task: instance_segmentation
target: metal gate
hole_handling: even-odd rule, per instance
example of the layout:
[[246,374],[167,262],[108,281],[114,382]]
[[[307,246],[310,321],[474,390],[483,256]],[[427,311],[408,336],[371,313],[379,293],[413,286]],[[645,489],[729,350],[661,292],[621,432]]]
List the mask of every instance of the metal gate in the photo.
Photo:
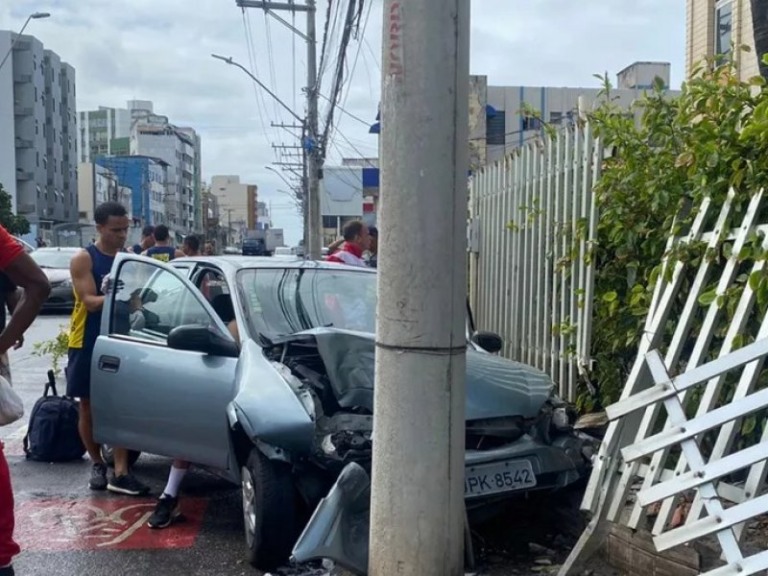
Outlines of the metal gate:
[[592,187],[598,176],[603,152],[587,124],[580,123],[515,150],[499,161],[483,168],[473,177],[470,195],[470,300],[478,327],[501,334],[505,342],[502,355],[534,366],[548,373],[559,386],[560,395],[572,401],[576,396],[579,373],[589,369],[590,356],[594,266],[587,257],[596,232],[597,214]]
[[[768,550],[748,557],[739,545],[745,522],[768,512],[768,495],[763,495],[768,455],[768,382],[762,365],[768,352],[768,276],[765,257],[768,252],[768,204],[762,191],[752,196],[746,209],[736,209],[735,192],[731,191],[718,212],[709,199],[703,203],[686,237],[669,242],[673,245],[699,246],[703,257],[693,264],[681,260],[667,261],[666,272],[657,286],[638,355],[620,400],[606,410],[611,423],[598,455],[582,506],[593,513],[592,521],[560,573],[564,575],[594,552],[609,522],[620,523],[634,529],[650,528],[657,550],[661,551],[710,536],[716,537],[726,565],[707,572],[707,576],[747,575],[768,569]],[[671,521],[684,502],[688,511],[684,523]],[[655,502],[654,518],[648,512]]]

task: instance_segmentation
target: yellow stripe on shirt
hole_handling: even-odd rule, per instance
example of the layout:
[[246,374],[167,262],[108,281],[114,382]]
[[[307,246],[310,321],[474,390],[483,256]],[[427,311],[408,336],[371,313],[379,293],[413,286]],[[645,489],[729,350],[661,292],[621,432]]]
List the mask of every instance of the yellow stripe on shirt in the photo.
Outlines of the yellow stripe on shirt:
[[86,323],[88,312],[85,306],[75,292],[75,305],[70,320],[69,343],[69,348],[79,349],[83,349]]

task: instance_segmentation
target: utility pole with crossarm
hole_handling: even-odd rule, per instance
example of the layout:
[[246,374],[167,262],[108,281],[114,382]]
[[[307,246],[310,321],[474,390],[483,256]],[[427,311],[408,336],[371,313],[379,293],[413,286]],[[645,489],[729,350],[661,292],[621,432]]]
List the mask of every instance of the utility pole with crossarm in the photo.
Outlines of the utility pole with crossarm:
[[[305,40],[307,44],[307,85],[306,89],[307,105],[307,117],[304,123],[304,136],[301,143],[306,154],[307,208],[306,224],[307,229],[307,252],[310,259],[320,260],[322,255],[322,218],[320,210],[320,181],[323,164],[323,156],[320,149],[318,102],[318,93],[316,50],[316,0],[307,0],[304,5],[293,2],[275,2],[268,0],[235,0],[239,8],[259,8],[264,10]],[[276,16],[275,11],[306,12],[307,16],[306,33],[301,32],[286,21]]]

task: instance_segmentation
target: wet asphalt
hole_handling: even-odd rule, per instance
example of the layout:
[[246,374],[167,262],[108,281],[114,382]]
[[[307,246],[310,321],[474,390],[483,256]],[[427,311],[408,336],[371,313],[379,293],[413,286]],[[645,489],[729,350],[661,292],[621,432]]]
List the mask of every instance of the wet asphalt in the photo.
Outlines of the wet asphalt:
[[[0,439],[5,443],[16,499],[16,535],[23,552],[13,560],[16,573],[21,576],[86,575],[90,576],[155,575],[171,576],[182,575],[260,576],[260,572],[251,567],[245,559],[240,497],[238,488],[203,471],[191,470],[182,489],[182,505],[183,521],[163,530],[154,531],[146,528],[146,520],[165,484],[170,460],[142,454],[134,469],[135,474],[152,487],[152,495],[145,498],[120,497],[106,492],[94,493],[87,486],[90,463],[86,456],[82,461],[60,464],[51,464],[26,461],[21,441],[30,411],[43,389],[51,359],[33,355],[34,343],[53,338],[60,326],[68,324],[68,316],[61,314],[44,314],[38,318],[28,332],[23,349],[10,353],[14,387],[24,400],[26,415],[21,421],[0,429]],[[66,388],[62,376],[57,380],[61,393]]]

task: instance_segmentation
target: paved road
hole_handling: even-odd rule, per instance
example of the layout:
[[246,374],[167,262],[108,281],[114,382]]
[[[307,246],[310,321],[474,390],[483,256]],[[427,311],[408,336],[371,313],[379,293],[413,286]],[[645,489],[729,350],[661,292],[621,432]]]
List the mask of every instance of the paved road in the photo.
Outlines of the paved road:
[[[17,538],[25,551],[15,559],[17,574],[30,576],[85,575],[93,576],[138,575],[208,575],[235,576],[260,574],[244,561],[243,532],[239,491],[232,485],[202,471],[192,471],[187,477],[183,491],[183,510],[187,520],[166,530],[151,531],[144,524],[154,505],[154,498],[126,498],[104,493],[93,493],[86,486],[89,469],[89,460],[63,464],[49,464],[25,461],[21,441],[26,425],[26,416],[22,421],[0,429],[0,437],[5,443],[16,495]],[[51,360],[33,355],[33,344],[54,337],[59,327],[68,323],[68,317],[59,315],[47,315],[39,317],[27,334],[24,348],[11,354],[14,385],[24,400],[27,415],[42,391]],[[137,463],[135,473],[150,484],[156,497],[163,488],[170,463],[167,459],[143,455]],[[60,377],[62,392],[65,384]]]

